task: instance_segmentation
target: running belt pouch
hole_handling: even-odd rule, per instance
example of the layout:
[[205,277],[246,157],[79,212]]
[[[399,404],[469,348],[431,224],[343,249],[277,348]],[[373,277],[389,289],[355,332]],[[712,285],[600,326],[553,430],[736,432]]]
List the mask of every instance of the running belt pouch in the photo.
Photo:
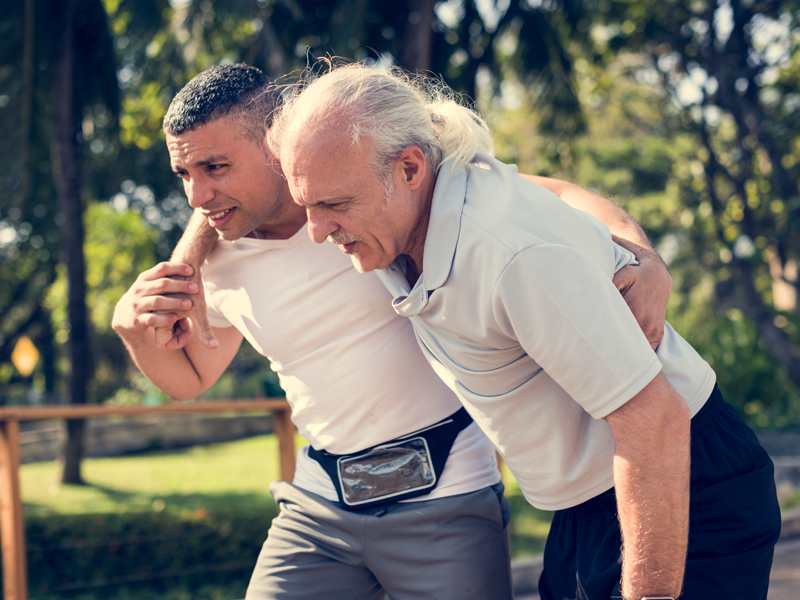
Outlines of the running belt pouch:
[[355,453],[340,455],[310,448],[308,454],[322,466],[335,486],[341,508],[350,511],[357,511],[376,506],[428,494],[435,488],[443,471],[452,446],[458,434],[473,421],[463,407],[455,413],[443,420],[428,427],[395,439]]

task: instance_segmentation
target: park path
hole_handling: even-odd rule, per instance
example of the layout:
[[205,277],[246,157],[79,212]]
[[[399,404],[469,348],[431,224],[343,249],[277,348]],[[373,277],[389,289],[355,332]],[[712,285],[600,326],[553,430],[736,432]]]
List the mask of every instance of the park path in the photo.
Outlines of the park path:
[[[767,600],[800,600],[800,537],[779,542],[776,546],[770,581],[770,588]],[[538,594],[516,595],[515,600],[539,600]]]

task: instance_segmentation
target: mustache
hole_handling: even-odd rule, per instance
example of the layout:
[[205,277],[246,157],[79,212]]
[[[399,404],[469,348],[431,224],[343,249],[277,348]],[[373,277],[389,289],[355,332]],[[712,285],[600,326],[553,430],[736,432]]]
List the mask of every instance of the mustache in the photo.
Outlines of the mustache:
[[340,230],[338,230],[328,235],[328,240],[331,242],[337,244],[347,244],[355,242],[363,242],[364,240],[358,236],[351,233]]

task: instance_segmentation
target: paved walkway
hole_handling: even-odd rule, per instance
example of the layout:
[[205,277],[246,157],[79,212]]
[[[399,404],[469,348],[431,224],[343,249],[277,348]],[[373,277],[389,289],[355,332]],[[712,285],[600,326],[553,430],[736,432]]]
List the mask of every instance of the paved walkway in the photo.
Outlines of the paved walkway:
[[[782,536],[775,548],[775,552],[770,579],[770,585],[768,600],[800,600],[800,505],[782,514]],[[540,600],[538,594],[532,592],[535,588],[541,569],[541,557],[530,557],[512,561],[512,570],[515,582],[515,589],[525,592],[516,594],[515,600]]]
[[798,600],[800,596],[800,539],[792,539],[779,543],[776,548],[770,580],[770,587],[768,600]]
[[[767,600],[800,600],[800,539],[795,538],[780,542],[776,545],[775,554],[770,580],[770,588]],[[515,595],[515,600],[539,600],[538,594]]]

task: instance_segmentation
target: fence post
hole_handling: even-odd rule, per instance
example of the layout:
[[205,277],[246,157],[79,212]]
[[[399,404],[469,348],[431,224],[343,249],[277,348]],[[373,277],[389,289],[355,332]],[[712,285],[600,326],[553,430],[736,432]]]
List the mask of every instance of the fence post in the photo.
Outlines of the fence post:
[[278,439],[280,470],[280,477],[282,481],[292,482],[295,469],[295,460],[294,425],[291,420],[291,410],[283,408],[273,410],[273,418],[274,428]]
[[0,421],[0,538],[2,542],[3,586],[5,600],[27,600],[27,583],[25,541],[19,477],[20,452],[19,445],[19,421],[13,419]]

